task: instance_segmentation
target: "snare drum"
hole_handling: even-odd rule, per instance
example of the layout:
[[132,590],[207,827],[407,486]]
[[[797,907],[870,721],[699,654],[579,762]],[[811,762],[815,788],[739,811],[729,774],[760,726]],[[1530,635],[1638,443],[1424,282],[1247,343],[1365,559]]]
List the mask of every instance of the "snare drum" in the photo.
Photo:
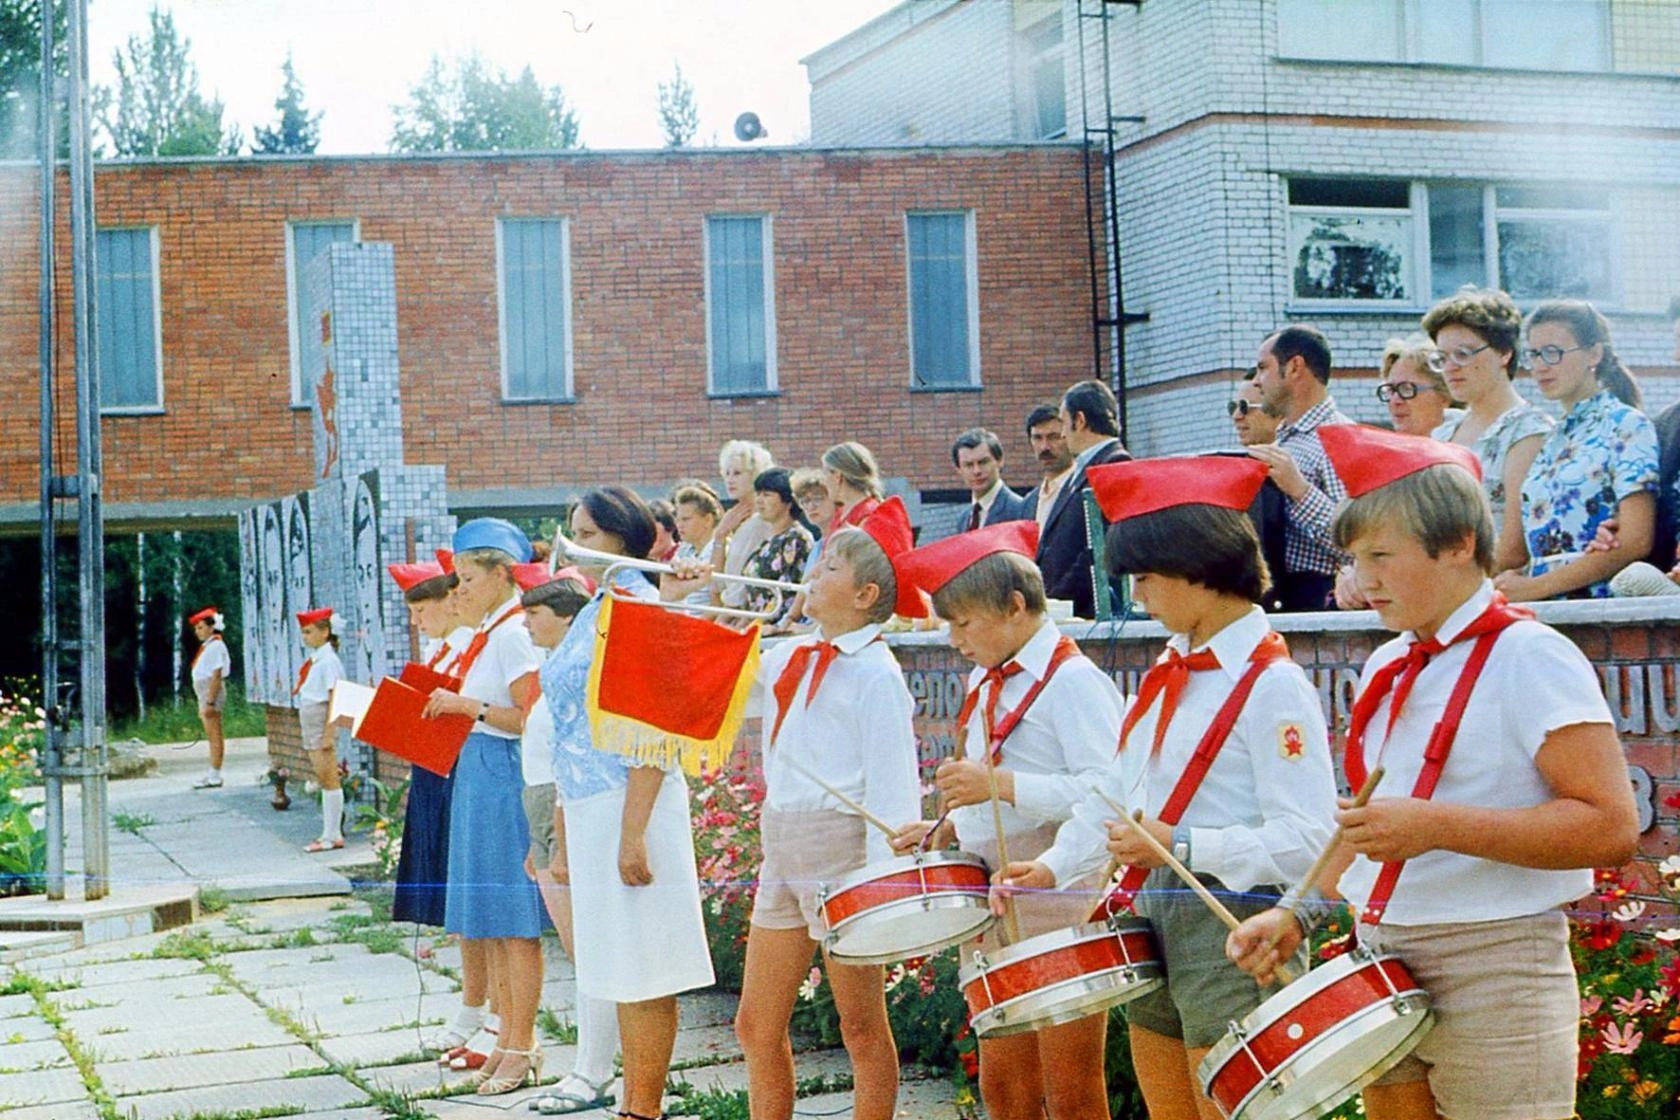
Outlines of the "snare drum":
[[1197,1070],[1204,1090],[1230,1120],[1315,1120],[1394,1067],[1416,1047],[1435,1021],[1429,998],[1397,956],[1377,954],[1367,947],[1361,947],[1325,963],[1261,1004],[1206,1054]]
[[970,1012],[970,1023],[980,1037],[1001,1037],[1073,1021],[1134,999],[1163,985],[1165,971],[1147,920],[1129,918],[1081,925],[1040,934],[990,954],[978,949],[961,967],[959,981]]
[[934,953],[978,934],[996,921],[988,906],[989,875],[984,861],[970,853],[959,851],[917,852],[868,865],[835,885],[824,884],[818,894],[819,907],[828,930],[824,944],[831,956],[849,963],[892,963],[908,957]]

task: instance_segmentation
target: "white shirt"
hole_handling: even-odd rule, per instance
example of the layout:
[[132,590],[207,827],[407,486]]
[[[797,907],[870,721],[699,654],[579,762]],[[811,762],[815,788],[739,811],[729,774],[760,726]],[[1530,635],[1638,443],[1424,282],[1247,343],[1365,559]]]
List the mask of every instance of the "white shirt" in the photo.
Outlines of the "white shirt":
[[[478,628],[478,632],[488,631],[488,641],[469,668],[460,690],[461,695],[499,707],[519,707],[510,690],[511,684],[527,674],[535,673],[541,665],[541,656],[532,642],[528,630],[515,615],[522,609],[515,594],[492,610]],[[478,722],[473,730],[508,739],[519,739],[519,733],[502,730],[485,722]],[[495,625],[503,617],[508,621]]]
[[1042,535],[1046,526],[1052,509],[1062,489],[1076,468],[1070,464],[1068,469],[1051,479],[1046,479],[1040,483],[1035,515]]
[[191,674],[194,681],[207,683],[219,669],[225,682],[231,670],[231,661],[225,641],[218,635],[203,643],[191,667]]
[[324,642],[321,646],[314,648],[307,659],[311,666],[296,696],[298,706],[326,703],[329,698],[332,686],[344,677],[342,662],[329,642]]
[[984,524],[997,497],[1003,488],[1004,484],[1000,476],[983,495],[976,497],[971,494],[970,515],[976,505],[980,508],[980,525]]
[[547,703],[539,699],[527,716],[522,736],[521,765],[524,784],[528,786],[551,784],[555,782],[552,754],[554,727],[552,713]]
[[[1116,748],[1124,700],[1112,680],[1087,658],[1078,655],[1062,663],[1003,744],[1001,766],[1014,774],[1015,802],[1000,806],[1005,835],[1010,837],[1068,817],[1074,807],[1100,779]],[[1061,633],[1047,619],[1014,657],[1025,670],[1005,679],[995,713],[1000,720],[1016,708],[1047,670]],[[949,817],[960,839],[970,843],[996,837],[991,804],[981,803],[954,809]],[[986,697],[981,695],[965,731],[965,757],[983,764],[989,747],[984,738],[983,713]],[[985,670],[976,666],[967,683],[971,692],[984,677]]]
[[[818,634],[786,641],[764,651],[754,689],[764,735],[765,808],[775,811],[851,810],[786,762],[789,758],[894,827],[919,819],[921,806],[917,750],[912,726],[913,704],[899,664],[879,635],[881,627],[871,624],[839,636],[834,642],[840,652],[829,665],[816,696],[806,703],[816,662],[813,656],[795,692],[773,743],[769,739],[776,722],[777,708],[773,687],[797,650],[822,640]],[[892,856],[886,836],[873,826],[867,830],[866,852],[870,863]]]
[[[467,626],[459,626],[451,631],[442,639],[428,639],[428,646],[423,647],[426,661],[430,661],[440,645],[447,647],[445,653],[436,665],[430,666],[436,671],[443,673],[450,673],[473,636],[475,628]],[[505,625],[515,625],[511,621]]]
[[[1537,621],[1520,621],[1507,628],[1496,641],[1471,696],[1432,800],[1496,808],[1530,808],[1555,797],[1533,760],[1550,732],[1577,724],[1613,723],[1592,665],[1571,641]],[[1541,913],[1591,892],[1592,871],[1531,869],[1436,849],[1406,862],[1383,921],[1399,925],[1498,920]],[[1475,643],[1468,641],[1447,647],[1421,670],[1385,744],[1384,736],[1392,694],[1377,707],[1365,738],[1366,766],[1381,764],[1388,771],[1376,793],[1378,797],[1409,797],[1421,769],[1423,749],[1443,711]],[[1361,907],[1368,900],[1380,866],[1360,855],[1340,880],[1341,891]],[[1493,593],[1487,582],[1447,618],[1437,637],[1448,642],[1486,609]],[[1377,650],[1367,662],[1359,685],[1362,694],[1375,670],[1403,654],[1414,635],[1403,633]]]
[[[1272,663],[1260,674],[1229,735],[1178,822],[1190,828],[1192,870],[1214,876],[1232,891],[1297,882],[1325,847],[1333,831],[1336,788],[1327,732],[1319,698],[1298,664],[1285,660]],[[1135,725],[1102,780],[1101,788],[1114,802],[1157,818],[1203,736],[1249,666],[1249,658],[1271,627],[1263,612],[1256,607],[1215,634],[1206,645],[1218,658],[1221,669],[1191,672],[1157,756],[1150,756],[1162,702],[1158,695]],[[1115,810],[1095,794],[1083,799],[1041,860],[1065,883],[1099,867],[1107,860],[1105,820],[1116,819]],[[1173,634],[1167,645],[1182,656],[1191,652],[1187,635]]]

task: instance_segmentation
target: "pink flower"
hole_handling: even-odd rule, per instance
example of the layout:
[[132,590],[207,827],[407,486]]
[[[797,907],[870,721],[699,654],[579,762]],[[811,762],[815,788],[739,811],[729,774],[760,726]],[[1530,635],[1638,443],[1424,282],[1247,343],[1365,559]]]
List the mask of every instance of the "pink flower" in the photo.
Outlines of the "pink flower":
[[1603,1028],[1601,1035],[1607,1052],[1622,1055],[1631,1055],[1636,1052],[1643,1039],[1643,1033],[1632,1026],[1612,1023]]
[[1604,1003],[1602,997],[1597,995],[1591,995],[1580,998],[1580,1017],[1585,1018],[1590,1018],[1598,1012]]
[[1633,998],[1616,998],[1612,1000],[1612,1008],[1619,1015],[1626,1017],[1636,1016],[1652,1006],[1651,1000],[1647,999],[1642,989],[1636,989]]

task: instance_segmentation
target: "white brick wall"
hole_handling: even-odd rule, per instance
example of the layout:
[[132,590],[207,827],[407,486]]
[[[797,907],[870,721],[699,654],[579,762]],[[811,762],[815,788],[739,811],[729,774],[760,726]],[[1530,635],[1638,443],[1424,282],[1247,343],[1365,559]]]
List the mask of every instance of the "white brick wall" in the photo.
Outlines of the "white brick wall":
[[[1163,387],[1131,398],[1129,443],[1143,455],[1229,444],[1220,372],[1246,368],[1264,334],[1286,322],[1314,322],[1330,336],[1339,368],[1371,371],[1387,338],[1415,331],[1427,298],[1408,308],[1350,312],[1299,304],[1291,298],[1284,182],[1291,176],[1361,176],[1433,181],[1591,184],[1609,190],[1620,298],[1607,306],[1619,349],[1634,367],[1667,367],[1645,381],[1651,412],[1680,395],[1665,308],[1680,284],[1680,78],[1635,74],[1577,75],[1442,67],[1321,63],[1278,58],[1275,0],[1149,0],[1140,7],[1108,6],[1113,112],[1146,118],[1120,127],[1117,171],[1126,308],[1151,318],[1127,332],[1127,385]],[[840,66],[811,67],[814,144],[1004,141],[1015,137],[1009,0],[918,0],[904,8],[938,14],[894,39],[875,38]],[[1081,61],[1076,0],[1063,0],[1070,137],[1082,135],[1082,92],[1097,113],[1101,105],[1100,27],[1083,20],[1087,48]],[[1366,381],[1337,394],[1358,419],[1383,415]],[[1680,31],[1680,2],[1669,16]]]

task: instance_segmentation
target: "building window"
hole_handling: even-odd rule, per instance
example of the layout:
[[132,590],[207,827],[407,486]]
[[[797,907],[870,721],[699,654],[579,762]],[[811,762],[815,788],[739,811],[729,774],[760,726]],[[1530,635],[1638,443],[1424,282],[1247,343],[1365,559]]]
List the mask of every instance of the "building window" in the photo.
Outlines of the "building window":
[[1414,303],[1446,297],[1467,284],[1502,288],[1521,302],[1567,297],[1615,302],[1614,220],[1606,190],[1521,184],[1408,183],[1395,181],[1302,179],[1288,184],[1290,252],[1294,296],[1297,300]]
[[335,242],[353,242],[359,239],[358,223],[352,220],[288,222],[286,249],[288,320],[291,363],[292,404],[297,407],[308,407],[312,402],[314,382],[322,363],[322,342],[319,321],[305,322],[306,311],[302,288],[308,266],[325,247]]
[[708,386],[713,395],[735,395],[770,392],[776,390],[774,287],[769,217],[759,216],[709,216],[705,224]]
[[157,269],[158,251],[156,227],[132,229],[99,229],[96,241],[98,344],[103,411],[152,410],[162,408],[160,308]]
[[1022,81],[1026,121],[1030,139],[1040,140],[1058,139],[1066,136],[1066,95],[1061,12],[1056,11],[1051,16],[1021,31],[1020,43],[1023,66]]
[[907,238],[911,371],[912,387],[923,388],[969,387],[979,384],[978,311],[973,215],[971,211],[907,214]]
[[497,228],[499,333],[501,345],[503,397],[508,400],[563,400],[571,398],[571,351],[569,245],[569,224],[563,219],[498,219]]
[[1609,0],[1296,0],[1279,0],[1279,53],[1287,57],[1350,61],[1427,63],[1504,68],[1602,72],[1610,67]]
[[1406,302],[1411,296],[1413,226],[1409,185],[1402,181],[1363,180],[1292,180],[1289,184],[1289,248],[1294,294],[1298,299]]

